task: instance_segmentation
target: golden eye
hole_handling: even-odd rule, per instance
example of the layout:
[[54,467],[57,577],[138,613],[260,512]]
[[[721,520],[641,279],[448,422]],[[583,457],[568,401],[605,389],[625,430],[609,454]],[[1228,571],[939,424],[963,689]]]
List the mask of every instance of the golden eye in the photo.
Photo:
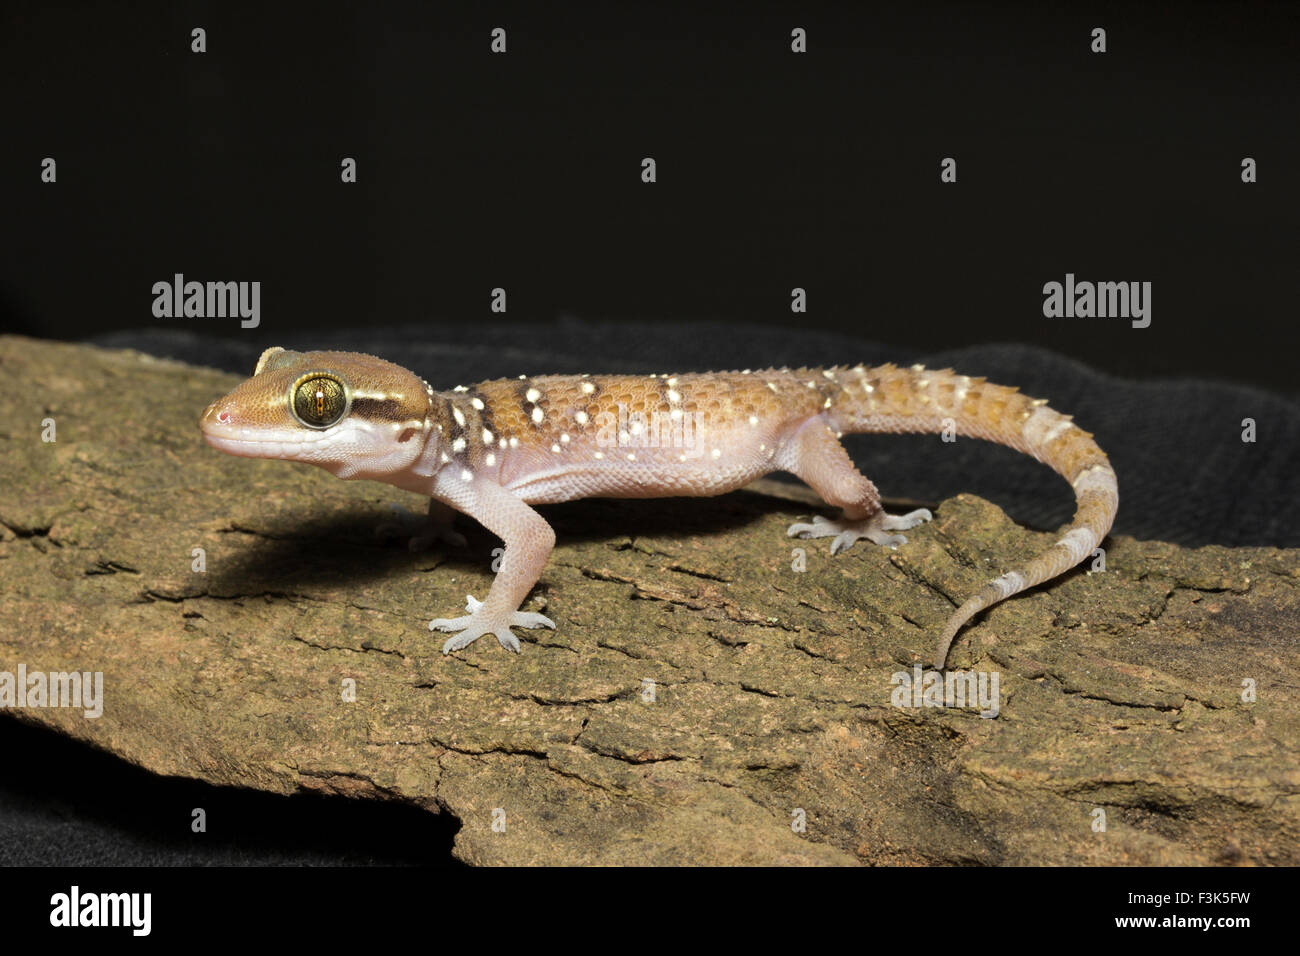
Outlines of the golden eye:
[[302,380],[295,385],[292,400],[293,413],[301,422],[311,427],[324,428],[333,425],[343,417],[347,408],[347,395],[342,383],[328,375],[315,375]]

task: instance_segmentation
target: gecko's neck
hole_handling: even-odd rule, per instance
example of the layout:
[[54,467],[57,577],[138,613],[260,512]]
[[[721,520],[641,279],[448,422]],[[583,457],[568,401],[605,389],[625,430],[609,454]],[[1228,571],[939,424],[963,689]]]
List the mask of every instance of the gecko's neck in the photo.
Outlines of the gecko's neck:
[[450,443],[446,436],[455,428],[453,420],[451,406],[446,397],[439,393],[433,393],[428,396],[427,425],[421,438],[423,443],[420,452],[410,464],[395,470],[356,475],[384,482],[399,488],[425,495],[431,494],[439,471],[450,462]]

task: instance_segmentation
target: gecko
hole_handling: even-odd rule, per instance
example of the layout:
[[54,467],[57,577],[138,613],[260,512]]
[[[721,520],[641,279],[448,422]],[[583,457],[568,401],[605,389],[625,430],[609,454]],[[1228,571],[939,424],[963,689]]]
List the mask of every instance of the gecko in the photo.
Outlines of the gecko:
[[946,370],[892,364],[643,375],[545,375],[494,380],[441,392],[402,366],[370,355],[338,351],[294,351],[272,346],[261,355],[253,375],[204,410],[199,424],[206,443],[234,456],[307,462],[346,480],[373,479],[430,497],[429,533],[419,539],[465,543],[451,525],[457,513],[468,515],[505,543],[500,568],[483,601],[467,595],[466,615],[432,620],[428,628],[453,633],[442,647],[447,655],[490,633],[509,651],[521,649],[513,628],[555,628],[548,616],[519,609],[543,573],[556,539],[552,528],[533,506],[593,497],[636,498],[721,495],[777,470],[798,476],[840,514],[790,525],[792,538],[831,538],[830,553],[839,554],[861,539],[892,549],[907,543],[903,532],[933,517],[923,508],[899,516],[886,513],[876,486],[859,472],[840,441],[845,433],[940,433],[948,429],[1011,447],[1046,464],[1070,482],[1076,497],[1076,514],[1055,543],[1020,568],[1000,575],[957,607],[938,636],[933,666],[943,671],[955,635],[976,613],[1059,575],[1089,556],[1112,527],[1118,504],[1117,476],[1093,437],[1066,416],[1010,387]]

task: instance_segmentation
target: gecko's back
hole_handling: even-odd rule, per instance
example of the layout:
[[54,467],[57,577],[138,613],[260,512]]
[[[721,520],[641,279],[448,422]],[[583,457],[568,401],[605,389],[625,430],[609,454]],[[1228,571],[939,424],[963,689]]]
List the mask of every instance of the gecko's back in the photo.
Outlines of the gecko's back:
[[655,375],[549,376],[484,382],[463,390],[441,393],[449,402],[447,429],[462,461],[473,470],[485,470],[530,503],[561,501],[598,495],[622,497],[703,496],[725,493],[782,466],[781,453],[792,431],[819,411],[826,399],[823,377],[809,389],[806,371],[785,369],[704,374]]

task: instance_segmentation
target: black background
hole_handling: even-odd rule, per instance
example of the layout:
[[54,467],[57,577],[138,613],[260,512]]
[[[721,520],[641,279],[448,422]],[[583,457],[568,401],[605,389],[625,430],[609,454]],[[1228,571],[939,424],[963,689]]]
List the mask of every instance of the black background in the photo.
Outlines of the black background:
[[[0,25],[5,229],[0,230],[0,322],[24,333],[72,339],[161,323],[215,335],[242,335],[235,320],[153,319],[151,285],[178,272],[199,280],[261,280],[265,334],[415,323],[427,331],[502,320],[488,310],[490,289],[505,287],[512,321],[639,319],[679,324],[702,318],[836,331],[924,351],[990,341],[1032,342],[1121,375],[1223,378],[1292,392],[1300,154],[1300,11],[1295,4],[909,4],[899,11],[870,4],[213,3],[71,4],[7,0]],[[1070,272],[1082,279],[1153,282],[1153,326],[1137,331],[1121,320],[1043,318],[1041,286]],[[808,315],[789,313],[792,287],[808,289]],[[507,28],[508,54],[489,52],[489,31]],[[808,54],[789,52],[792,27],[808,30]],[[358,160],[359,183],[340,183],[342,157]],[[58,160],[58,184],[38,181],[43,157]],[[958,183],[941,184],[939,161],[957,158]],[[207,29],[208,53],[190,53],[192,27]],[[1089,52],[1094,26],[1107,29],[1108,53]],[[641,183],[640,160],[657,159],[658,183]],[[1257,159],[1259,182],[1241,183],[1240,161]]]
[[[900,10],[861,4],[266,4],[209,3],[75,4],[5,0],[0,10],[0,331],[131,346],[247,373],[262,346],[332,344],[374,351],[415,368],[438,385],[522,372],[663,370],[788,363],[927,360],[1020,386],[1077,415],[1114,459],[1124,498],[1116,531],[1189,543],[1296,545],[1300,538],[1296,490],[1300,425],[1293,372],[1300,152],[1300,6],[1293,4],[911,4]],[[426,862],[446,860],[455,822],[341,799],[278,798],[158,779],[7,718],[0,721],[0,862]],[[881,488],[932,500],[963,489],[995,498],[1018,518],[1047,528],[1070,514],[1068,490],[1023,456],[981,446],[937,468],[919,439],[889,438],[869,446]],[[1070,272],[1082,279],[1153,282],[1153,325],[1140,331],[1119,320],[1042,318],[1042,286]],[[151,286],[179,271],[192,279],[261,281],[262,328],[243,332],[235,319],[154,319]],[[189,808],[204,805],[217,825],[206,839],[188,835]],[[1243,416],[1260,419],[1260,444],[1239,441]],[[489,30],[507,28],[508,54],[489,53]],[[808,289],[809,313],[790,313],[792,287]],[[508,315],[489,312],[489,291],[507,289]],[[789,52],[792,27],[808,30],[808,54]],[[939,182],[940,159],[957,158],[958,183]],[[190,53],[192,27],[207,28],[208,53]],[[359,183],[340,183],[342,158],[358,160]],[[58,184],[40,183],[40,161],[58,160]],[[1259,183],[1240,182],[1244,156],[1259,161]],[[1108,53],[1089,52],[1094,26],[1108,30]],[[657,159],[658,183],[641,183],[640,160]]]

